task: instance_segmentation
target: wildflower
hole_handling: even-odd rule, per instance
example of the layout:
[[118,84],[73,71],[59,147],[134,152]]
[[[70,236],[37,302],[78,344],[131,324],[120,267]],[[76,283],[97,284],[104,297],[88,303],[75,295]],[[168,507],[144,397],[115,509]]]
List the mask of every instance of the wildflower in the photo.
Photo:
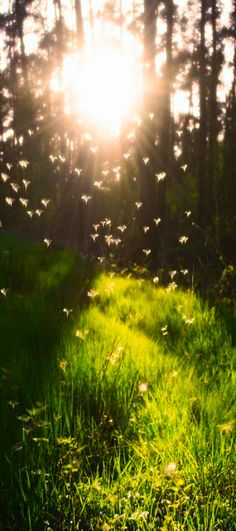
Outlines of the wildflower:
[[163,325],[165,326],[161,327],[161,331],[163,336],[169,335],[168,334],[168,326],[167,325]]
[[135,204],[138,210],[139,209],[140,209],[142,205],[142,202],[135,202]]
[[15,200],[15,199],[10,197],[6,197],[5,199],[6,203],[10,206],[12,206]]
[[143,393],[147,392],[148,388],[148,387],[147,383],[143,382],[144,383],[141,383],[138,387],[139,392],[142,393]]
[[147,257],[151,252],[151,249],[144,249],[142,250],[144,254],[146,254]]
[[65,360],[61,360],[59,363],[59,367],[61,371],[65,373],[68,365],[68,362]]
[[89,330],[85,329],[84,330],[80,330],[78,329],[75,333],[76,337],[82,340],[83,341],[84,341],[89,332]]
[[87,296],[91,298],[92,299],[93,299],[99,295],[98,291],[94,290],[96,289],[91,289],[91,290],[87,292]]
[[158,284],[159,280],[159,277],[157,276],[156,275],[153,279],[153,283],[156,284]]
[[52,241],[52,240],[46,238],[43,240],[47,247],[49,247]]
[[164,471],[165,474],[170,475],[175,475],[177,471],[177,468],[175,463],[174,462],[170,462],[169,464],[165,466]]
[[187,324],[189,325],[193,324],[194,320],[194,317],[187,317],[184,313],[183,317],[183,321]]
[[191,215],[191,211],[190,210],[186,210],[188,211],[185,211],[186,216],[189,217]]
[[229,421],[231,422],[220,424],[218,424],[217,427],[222,433],[226,433],[227,434],[229,433],[233,430],[235,423],[234,421]]
[[149,161],[149,157],[143,157],[143,161],[145,165],[147,165]]
[[154,218],[154,221],[156,225],[157,227],[158,225],[161,221],[161,218]]
[[181,166],[181,170],[182,168],[184,172],[185,172],[188,166],[189,165],[185,164]]
[[176,282],[170,282],[167,287],[167,290],[168,292],[173,291],[177,288],[177,286]]

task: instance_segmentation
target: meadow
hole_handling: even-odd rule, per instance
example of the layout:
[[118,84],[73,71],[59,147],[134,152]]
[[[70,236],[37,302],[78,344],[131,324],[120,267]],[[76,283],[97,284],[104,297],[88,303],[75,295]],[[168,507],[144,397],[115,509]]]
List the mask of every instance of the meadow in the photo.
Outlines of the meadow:
[[24,531],[123,530],[170,530],[231,531],[236,530],[235,403],[236,376],[235,367],[236,353],[233,334],[234,319],[200,298],[193,288],[183,290],[178,285],[178,274],[165,285],[160,285],[157,278],[145,278],[136,273],[120,272],[115,268],[103,269],[71,252],[49,249],[43,244],[32,244],[3,233],[0,237],[0,366],[1,432],[0,529]]

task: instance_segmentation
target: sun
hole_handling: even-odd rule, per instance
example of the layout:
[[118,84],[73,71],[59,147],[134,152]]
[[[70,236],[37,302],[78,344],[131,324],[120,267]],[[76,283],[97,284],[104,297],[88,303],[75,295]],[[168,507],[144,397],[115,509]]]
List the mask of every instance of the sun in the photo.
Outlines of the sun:
[[123,123],[136,112],[141,102],[142,86],[141,70],[134,56],[128,51],[118,46],[106,43],[94,49],[85,52],[80,56],[73,54],[66,57],[64,61],[63,74],[63,89],[67,96],[67,112],[76,112],[79,118],[88,125],[98,130],[103,134],[113,137],[119,135]]

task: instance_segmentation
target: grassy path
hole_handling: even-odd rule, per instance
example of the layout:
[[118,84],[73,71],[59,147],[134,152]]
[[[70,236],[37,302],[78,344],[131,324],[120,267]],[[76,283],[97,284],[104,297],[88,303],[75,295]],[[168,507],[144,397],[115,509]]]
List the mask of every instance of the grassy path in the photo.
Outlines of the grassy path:
[[1,440],[0,529],[35,530],[167,530],[236,530],[235,488],[236,484],[235,447],[235,349],[224,325],[216,315],[214,308],[207,308],[194,293],[178,289],[157,287],[147,280],[124,278],[103,273],[98,276],[74,255],[31,246],[2,237],[0,241],[0,289],[7,289],[6,295],[1,292],[0,307],[1,425],[3,429]]

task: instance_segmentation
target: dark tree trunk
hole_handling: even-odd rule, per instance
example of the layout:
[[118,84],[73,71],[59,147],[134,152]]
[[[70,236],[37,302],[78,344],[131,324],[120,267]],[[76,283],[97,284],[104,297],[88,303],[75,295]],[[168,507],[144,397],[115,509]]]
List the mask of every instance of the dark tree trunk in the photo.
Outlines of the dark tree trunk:
[[206,69],[206,50],[205,37],[206,15],[206,0],[201,0],[200,36],[199,59],[199,104],[200,118],[198,144],[198,216],[200,225],[205,225],[206,215],[206,168],[207,146],[207,92]]
[[81,5],[81,0],[75,0],[75,4],[76,26],[76,40],[77,48],[80,49],[83,47],[84,37],[83,21]]
[[215,185],[217,157],[217,95],[218,75],[217,52],[217,32],[216,28],[217,16],[217,9],[216,0],[212,0],[211,22],[212,28],[212,45],[211,68],[209,91],[209,144],[208,167],[207,192],[206,204],[207,204],[206,220],[210,220],[210,216],[214,215],[215,209]]

